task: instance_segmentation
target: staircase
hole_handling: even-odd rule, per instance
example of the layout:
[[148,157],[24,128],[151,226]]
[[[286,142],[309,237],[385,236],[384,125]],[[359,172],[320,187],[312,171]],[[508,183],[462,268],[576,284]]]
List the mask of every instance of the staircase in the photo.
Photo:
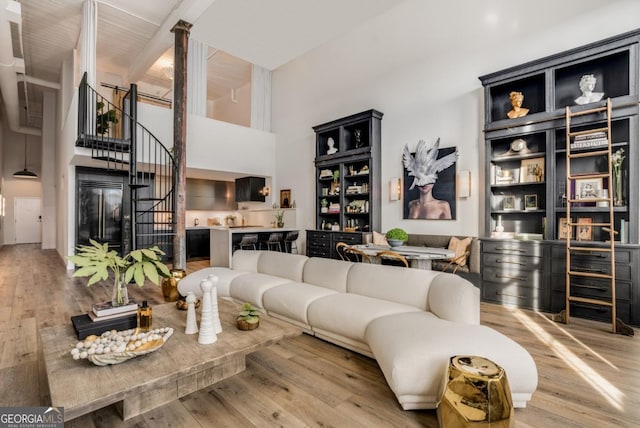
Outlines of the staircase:
[[90,149],[90,155],[103,169],[125,171],[128,175],[131,212],[123,214],[123,253],[132,250],[157,246],[166,253],[165,259],[172,260],[173,238],[175,234],[176,181],[176,166],[171,152],[148,130],[137,121],[137,88],[134,83],[122,99],[121,106],[116,106],[87,84],[85,72],[79,88],[78,115],[78,135],[75,146]]

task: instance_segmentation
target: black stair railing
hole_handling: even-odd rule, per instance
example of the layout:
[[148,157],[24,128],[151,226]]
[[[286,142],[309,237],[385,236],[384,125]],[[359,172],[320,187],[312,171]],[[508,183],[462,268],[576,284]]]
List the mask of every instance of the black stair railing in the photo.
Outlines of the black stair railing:
[[124,213],[125,223],[125,248],[139,249],[157,245],[167,254],[166,259],[171,259],[175,232],[176,182],[175,163],[171,152],[146,128],[137,122],[137,87],[134,83],[122,100],[122,106],[116,106],[88,85],[85,73],[79,89],[79,100],[78,135],[77,146],[91,149],[91,157],[103,163],[105,169],[128,171],[129,180],[131,213]]

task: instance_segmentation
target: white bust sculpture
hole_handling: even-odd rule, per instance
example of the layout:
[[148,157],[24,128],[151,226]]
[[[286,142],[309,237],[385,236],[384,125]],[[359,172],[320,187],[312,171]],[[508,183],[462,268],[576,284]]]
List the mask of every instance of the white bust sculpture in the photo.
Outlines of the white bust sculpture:
[[327,150],[327,154],[333,154],[337,152],[338,150],[335,146],[335,142],[333,138],[329,137],[327,141],[328,148]]
[[581,105],[599,101],[603,98],[604,94],[603,92],[592,92],[595,88],[596,83],[597,79],[592,73],[587,75],[583,75],[580,80],[579,85],[582,95],[574,100],[576,104]]

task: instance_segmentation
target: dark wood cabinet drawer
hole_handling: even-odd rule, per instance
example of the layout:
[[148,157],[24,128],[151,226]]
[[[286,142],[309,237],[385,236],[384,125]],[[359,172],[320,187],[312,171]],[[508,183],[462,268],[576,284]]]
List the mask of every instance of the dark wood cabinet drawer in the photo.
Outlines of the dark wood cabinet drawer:
[[323,248],[308,246],[307,249],[307,254],[305,254],[309,257],[321,257],[328,258],[331,256],[331,252],[330,248]]
[[[586,251],[572,250],[572,257],[581,257],[588,258],[596,262],[605,262],[609,260],[609,253],[605,251]],[[631,263],[632,255],[631,251],[623,249],[615,249],[615,258],[616,264],[624,264]],[[563,246],[554,246],[552,250],[552,256],[554,259],[559,258],[566,259],[566,248]]]
[[[571,262],[573,271],[600,274],[609,274],[611,270],[610,263],[599,259],[590,258],[579,256],[572,256]],[[616,279],[627,281],[632,281],[632,266],[629,264],[624,264],[616,263]],[[566,259],[557,257],[552,259],[552,274],[565,274]]]
[[507,255],[533,256],[542,257],[544,248],[541,244],[529,242],[507,241],[482,241],[482,253],[495,253]]
[[334,232],[332,236],[334,246],[339,242],[344,242],[350,245],[356,245],[362,243],[362,234],[358,233],[344,233]]
[[518,283],[505,284],[485,281],[482,285],[482,300],[489,301],[510,305],[540,310],[547,310],[549,305],[549,295],[537,287],[529,286]]
[[511,269],[531,270],[542,269],[544,268],[544,258],[540,257],[530,257],[517,254],[507,254],[485,253],[483,255],[483,266],[488,266]]
[[[606,300],[611,299],[611,294],[609,281],[605,279],[573,277],[571,282],[572,286],[572,295],[576,296]],[[616,300],[629,301],[632,299],[632,283],[624,281],[616,281]],[[566,289],[565,280],[565,276],[555,275],[552,278],[552,283],[551,287],[554,292],[560,292],[564,294]]]
[[482,280],[500,284],[510,284],[534,288],[540,288],[543,284],[542,271],[524,271],[518,267],[510,268],[506,267],[502,268],[489,267],[485,266],[482,271]]
[[[611,308],[604,306],[600,306],[579,302],[571,302],[570,307],[570,317],[575,317],[591,319],[611,323]],[[616,304],[616,316],[626,323],[632,324],[631,313],[632,307],[631,303],[618,300]],[[553,312],[558,312],[565,309],[565,293],[554,292],[552,296],[552,302],[551,307]]]
[[307,234],[307,241],[319,241],[326,240],[329,244],[331,237],[330,239],[331,236],[329,232],[315,231],[309,231],[308,229]]

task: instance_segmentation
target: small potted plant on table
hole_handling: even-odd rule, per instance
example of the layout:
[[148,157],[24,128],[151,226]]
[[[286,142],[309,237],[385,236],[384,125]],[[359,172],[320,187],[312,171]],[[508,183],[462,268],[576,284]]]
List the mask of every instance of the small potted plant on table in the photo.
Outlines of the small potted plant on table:
[[385,236],[388,242],[391,247],[397,247],[403,245],[408,239],[408,235],[403,229],[397,228],[393,228],[388,231]]
[[260,319],[260,312],[254,307],[249,303],[244,303],[237,317],[236,321],[238,329],[243,330],[252,330],[258,328]]

